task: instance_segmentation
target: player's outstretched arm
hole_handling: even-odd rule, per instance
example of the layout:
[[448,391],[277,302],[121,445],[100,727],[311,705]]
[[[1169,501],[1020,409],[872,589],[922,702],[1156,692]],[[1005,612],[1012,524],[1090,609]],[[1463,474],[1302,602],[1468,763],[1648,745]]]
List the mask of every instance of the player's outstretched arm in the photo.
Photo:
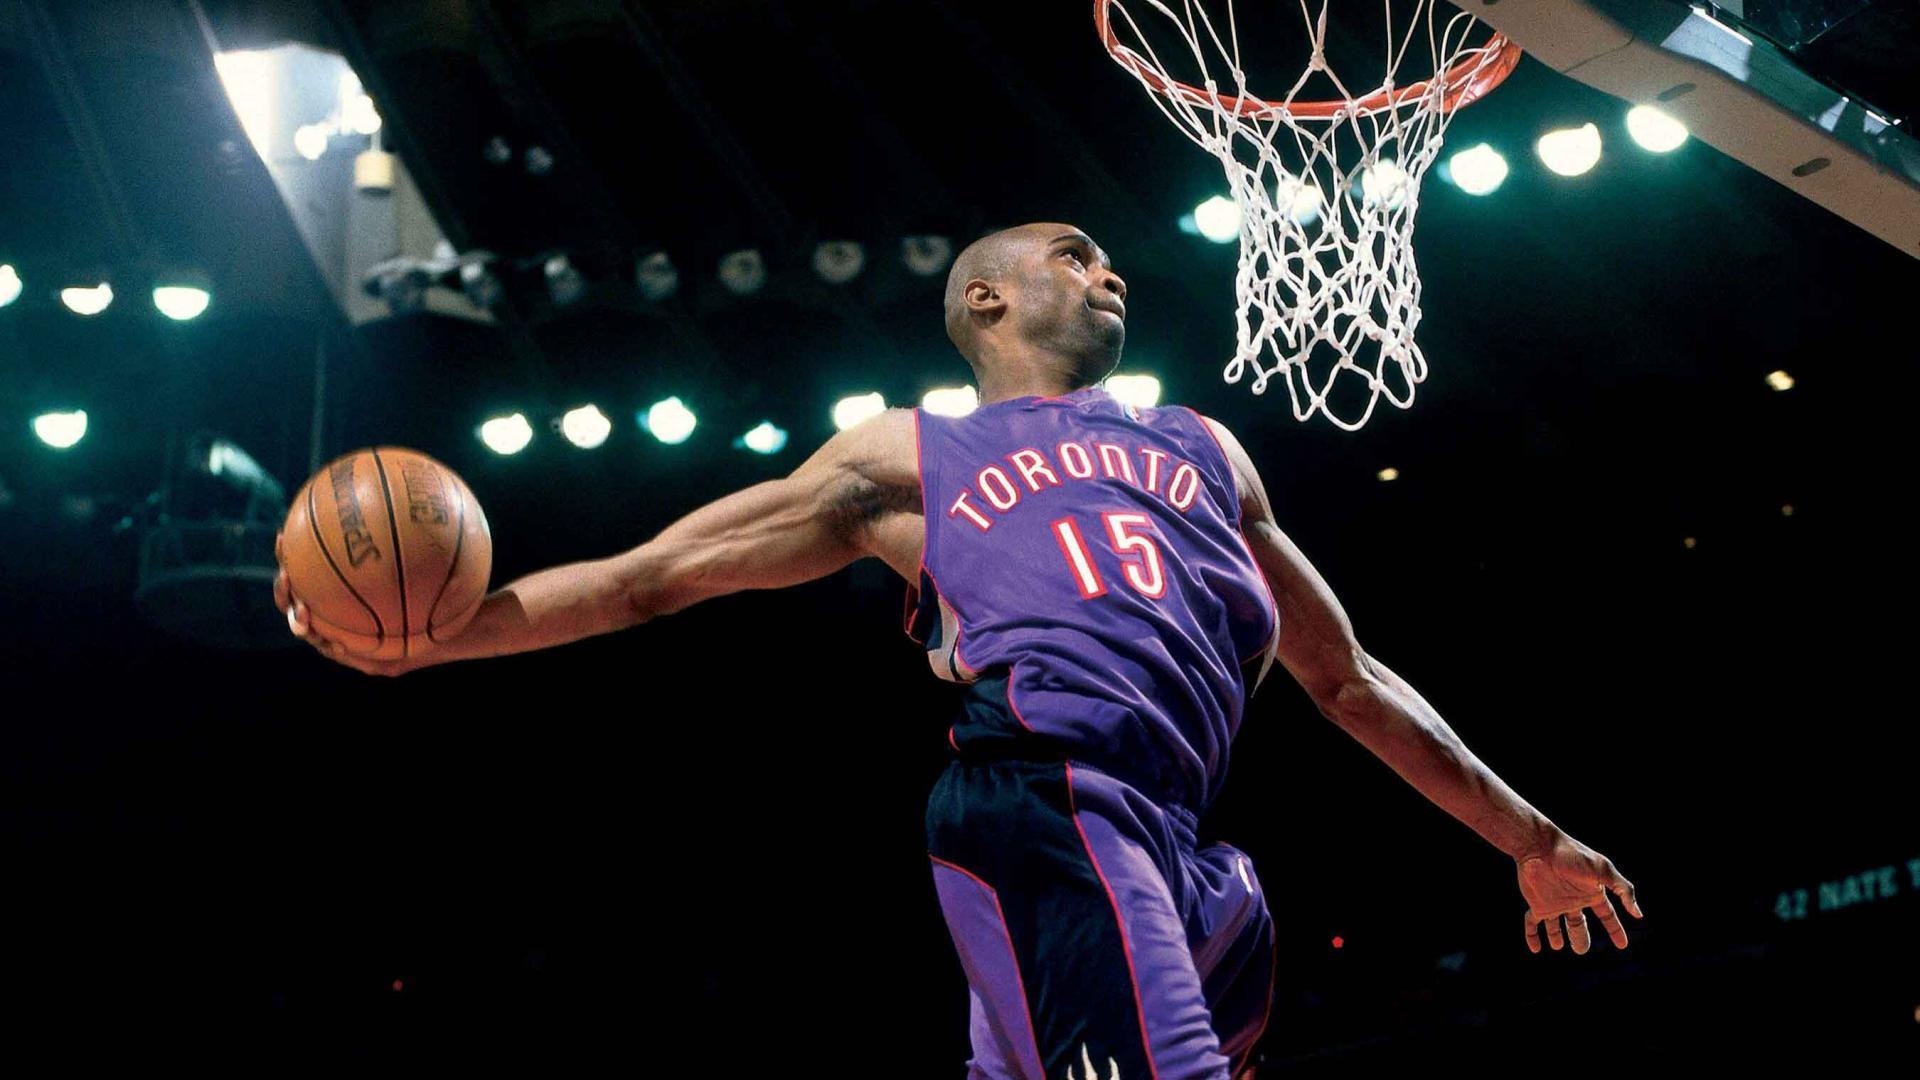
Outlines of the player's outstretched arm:
[[1518,795],[1470,751],[1420,693],[1358,645],[1348,617],[1326,583],[1276,523],[1256,468],[1231,431],[1207,418],[1236,472],[1245,535],[1279,607],[1278,659],[1308,692],[1318,709],[1432,801],[1515,860],[1522,892],[1528,901],[1528,943],[1533,952],[1540,951],[1532,930],[1545,921],[1553,949],[1562,948],[1561,917],[1577,954],[1586,952],[1590,941],[1581,908],[1592,908],[1618,948],[1628,940],[1605,892],[1612,888],[1636,918],[1641,914],[1631,885],[1604,856],[1573,839]]
[[912,410],[894,409],[838,433],[788,476],[744,488],[685,515],[648,542],[615,556],[557,566],[526,575],[489,594],[461,635],[414,660],[385,662],[356,659],[310,633],[296,603],[277,585],[275,594],[295,631],[331,658],[370,674],[395,675],[433,664],[536,650],[624,629],[725,593],[790,586],[825,576],[869,553],[867,530],[893,494],[917,485]]
[[[873,552],[870,529],[887,510],[920,508],[913,409],[895,407],[837,434],[789,476],[741,490],[681,518],[650,541],[613,560],[625,598],[628,624],[671,614],[703,600],[744,590],[782,588],[824,577]],[[910,497],[912,507],[895,504]]]

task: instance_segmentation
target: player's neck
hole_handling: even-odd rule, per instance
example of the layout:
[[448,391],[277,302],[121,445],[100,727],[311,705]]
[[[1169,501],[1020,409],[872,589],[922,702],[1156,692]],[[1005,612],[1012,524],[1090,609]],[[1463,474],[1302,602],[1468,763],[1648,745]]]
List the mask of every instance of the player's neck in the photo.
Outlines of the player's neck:
[[1030,396],[1047,397],[1060,396],[1081,388],[1065,375],[1037,364],[1008,364],[989,371],[980,373],[978,379],[979,404],[986,405],[1001,401]]

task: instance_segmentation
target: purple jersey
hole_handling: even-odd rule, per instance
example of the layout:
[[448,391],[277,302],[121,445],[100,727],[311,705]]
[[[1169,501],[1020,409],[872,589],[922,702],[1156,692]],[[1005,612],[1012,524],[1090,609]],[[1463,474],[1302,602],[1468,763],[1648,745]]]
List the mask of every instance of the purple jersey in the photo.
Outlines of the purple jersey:
[[907,590],[906,633],[925,646],[932,669],[941,678],[969,685],[969,694],[948,739],[962,757],[1058,757],[1102,769],[1157,800],[1202,810],[1220,790],[1247,693],[1264,677],[1274,656],[1278,610],[1244,539],[1233,471],[1217,439],[1197,413],[1181,406],[1135,409],[1095,385],[1054,397],[1029,396],[990,403],[961,418],[914,411],[926,534],[918,585]]

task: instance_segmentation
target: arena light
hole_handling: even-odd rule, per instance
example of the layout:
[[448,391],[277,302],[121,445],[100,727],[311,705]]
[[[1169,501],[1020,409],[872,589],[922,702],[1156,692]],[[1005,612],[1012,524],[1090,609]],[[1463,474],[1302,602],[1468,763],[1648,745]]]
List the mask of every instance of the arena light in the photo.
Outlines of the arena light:
[[1581,175],[1591,170],[1601,157],[1602,139],[1597,126],[1590,122],[1578,128],[1560,129],[1548,132],[1540,137],[1536,145],[1538,156],[1548,168],[1559,175],[1571,177]]
[[578,301],[585,291],[585,279],[565,254],[549,257],[544,264],[543,271],[551,300],[557,306],[566,306]]
[[1626,119],[1629,134],[1642,148],[1655,153],[1667,153],[1684,144],[1690,135],[1683,123],[1657,108],[1647,105],[1636,105],[1628,111]]
[[950,239],[941,235],[906,236],[901,241],[903,262],[912,274],[922,277],[931,277],[939,274],[945,270],[953,257],[953,247]]
[[1400,473],[1397,468],[1389,466],[1379,470],[1376,475],[1378,480],[1382,482],[1393,482],[1399,478]]
[[1242,221],[1242,213],[1238,203],[1221,196],[1213,196],[1198,205],[1193,212],[1194,223],[1201,236],[1216,243],[1230,243],[1239,237]]
[[1398,209],[1404,202],[1409,192],[1409,176],[1397,161],[1389,158],[1380,160],[1361,172],[1362,204],[1371,207],[1376,206],[1391,210]]
[[1791,389],[1794,385],[1795,381],[1791,375],[1783,370],[1776,370],[1766,375],[1766,380],[1769,386],[1777,392],[1783,392]]
[[87,429],[87,414],[83,409],[64,412],[48,412],[35,417],[32,422],[34,433],[49,447],[62,450],[72,448],[85,436]]
[[928,413],[945,416],[964,416],[974,411],[978,404],[977,391],[973,386],[934,388],[923,395],[922,406]]
[[360,93],[346,104],[342,121],[343,126],[360,135],[372,135],[381,129],[382,121],[370,96]]
[[767,279],[767,270],[764,258],[757,249],[743,249],[728,254],[721,259],[718,269],[718,276],[723,285],[735,295],[751,295],[764,286]]
[[843,285],[857,278],[864,268],[866,256],[864,246],[854,240],[823,241],[817,245],[812,259],[814,271],[829,284]]
[[1289,216],[1293,223],[1304,228],[1313,224],[1321,218],[1325,202],[1324,196],[1317,184],[1284,174],[1276,183],[1275,206],[1287,206]]
[[884,412],[887,406],[882,395],[876,391],[868,394],[845,397],[836,403],[832,410],[832,419],[837,429],[844,430],[852,427],[871,417]]
[[1505,158],[1485,142],[1459,151],[1450,157],[1447,164],[1449,177],[1455,186],[1464,193],[1475,196],[1484,196],[1498,189],[1509,174],[1509,166]]
[[1154,407],[1160,399],[1161,385],[1156,376],[1142,374],[1116,374],[1108,377],[1102,384],[1106,391],[1118,401],[1139,408]]
[[205,273],[189,268],[172,268],[157,275],[152,292],[152,300],[157,310],[175,322],[192,320],[206,311],[211,301],[210,280]]
[[642,427],[662,443],[677,444],[684,442],[691,434],[697,423],[696,415],[675,395],[655,403],[638,417]]
[[490,264],[493,258],[489,253],[474,253],[460,261],[457,273],[461,289],[471,303],[484,310],[492,308],[502,297],[504,289],[499,277],[492,270]]
[[515,413],[509,416],[491,418],[483,423],[478,430],[479,439],[491,450],[502,455],[511,455],[520,452],[531,442],[533,430],[523,413]]
[[318,161],[326,152],[330,144],[332,133],[331,127],[324,123],[314,123],[300,126],[294,133],[294,147],[301,157],[309,161]]
[[768,421],[764,421],[741,436],[735,445],[763,454],[773,454],[784,448],[788,441],[788,433]]
[[189,286],[161,286],[154,289],[152,295],[155,306],[162,314],[175,321],[187,321],[195,318],[204,312],[210,304],[210,293],[205,289]]
[[663,251],[656,251],[641,257],[636,261],[635,278],[637,286],[644,298],[651,302],[658,302],[673,296],[679,285],[679,274],[667,253]]
[[595,405],[588,404],[573,409],[564,414],[560,422],[562,434],[575,446],[584,449],[594,449],[604,444],[610,434],[612,426],[610,419]]
[[341,130],[356,132],[363,135],[371,135],[381,129],[380,118],[357,73],[349,66],[343,66],[336,87],[336,99],[333,116]]
[[112,302],[113,294],[109,284],[103,282],[93,287],[73,287],[63,288],[59,294],[62,303],[70,310],[76,314],[84,316],[92,316],[103,312]]
[[0,264],[0,307],[4,307],[14,302],[21,295],[23,284],[12,264]]

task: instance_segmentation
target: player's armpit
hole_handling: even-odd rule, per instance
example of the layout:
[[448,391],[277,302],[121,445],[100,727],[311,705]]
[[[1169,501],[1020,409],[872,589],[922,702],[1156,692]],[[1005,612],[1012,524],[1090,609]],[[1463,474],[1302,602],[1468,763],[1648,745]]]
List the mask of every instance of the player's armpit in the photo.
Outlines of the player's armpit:
[[1310,695],[1322,713],[1337,720],[1336,705],[1341,689],[1367,681],[1372,663],[1355,638],[1350,621],[1326,582],[1277,524],[1257,469],[1240,443],[1225,426],[1210,418],[1203,418],[1215,434],[1234,469],[1241,506],[1242,528],[1255,561],[1267,580],[1279,611],[1278,659]]
[[716,500],[674,522],[653,539],[615,559],[638,622],[675,612],[702,600],[743,590],[782,588],[823,577],[870,553],[868,526],[890,505],[901,467],[917,478],[911,410],[895,409],[838,433],[788,476],[757,484]]

